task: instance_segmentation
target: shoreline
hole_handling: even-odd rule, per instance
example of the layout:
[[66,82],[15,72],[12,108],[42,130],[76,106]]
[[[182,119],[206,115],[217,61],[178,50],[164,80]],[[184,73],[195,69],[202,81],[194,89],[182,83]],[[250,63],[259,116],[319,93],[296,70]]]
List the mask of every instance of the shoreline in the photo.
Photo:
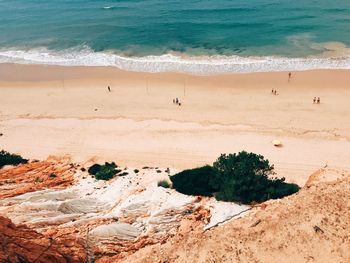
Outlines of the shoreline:
[[134,56],[121,53],[116,53],[112,50],[98,51],[94,51],[86,46],[58,51],[42,48],[25,50],[5,49],[0,49],[0,63],[3,64],[15,63],[23,65],[43,65],[56,66],[79,67],[112,67],[120,70],[136,72],[153,73],[162,73],[171,72],[184,73],[201,76],[211,76],[224,74],[241,73],[257,73],[294,71],[317,70],[350,69],[350,53],[349,49],[346,45],[339,43],[329,43],[322,53],[295,57],[279,55],[246,55],[242,56],[237,54],[226,55],[220,54],[192,54],[177,52],[171,52],[163,54]]
[[[244,150],[252,151],[263,155],[276,165],[277,176],[284,177],[289,181],[303,185],[310,173],[326,165],[349,170],[350,144],[350,124],[347,120],[350,113],[348,102],[350,95],[349,70],[325,70],[293,72],[289,83],[287,72],[280,72],[199,76],[177,73],[140,73],[123,71],[109,67],[70,67],[6,64],[0,64],[0,134],[0,148],[21,154],[27,158],[44,159],[49,155],[71,155],[74,161],[86,161],[91,158],[102,161],[114,160],[128,166],[152,165],[182,169],[190,168],[212,162],[222,153],[229,153]],[[275,148],[270,142],[279,138],[283,144],[283,148]],[[321,96],[321,104],[312,104],[313,96]],[[172,100],[177,97],[183,102],[181,106],[174,105]],[[271,95],[271,89],[277,89],[279,96]],[[106,89],[111,86],[111,93]]]

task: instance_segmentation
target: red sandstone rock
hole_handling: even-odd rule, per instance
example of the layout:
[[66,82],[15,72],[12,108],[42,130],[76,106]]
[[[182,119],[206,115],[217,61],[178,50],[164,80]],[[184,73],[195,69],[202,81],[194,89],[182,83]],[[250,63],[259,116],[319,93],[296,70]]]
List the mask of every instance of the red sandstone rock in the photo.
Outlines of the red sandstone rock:
[[55,263],[78,262],[85,262],[86,260],[85,250],[81,243],[77,240],[64,239],[60,240],[49,238],[30,229],[24,225],[15,225],[8,219],[0,216],[0,262],[34,262],[41,263],[51,262]]
[[44,161],[28,163],[19,165],[10,169],[6,169],[0,170],[0,198],[4,198],[13,197],[22,194],[48,188],[66,187],[72,184],[74,180],[73,176],[75,172],[75,168],[70,164],[68,158],[60,158],[52,157]]

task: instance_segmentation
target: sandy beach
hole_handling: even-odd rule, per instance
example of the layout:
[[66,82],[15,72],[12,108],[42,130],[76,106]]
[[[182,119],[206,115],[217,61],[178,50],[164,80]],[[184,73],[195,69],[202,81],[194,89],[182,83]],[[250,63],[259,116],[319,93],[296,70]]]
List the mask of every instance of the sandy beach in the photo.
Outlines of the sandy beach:
[[[128,72],[106,67],[65,67],[32,65],[0,64],[0,134],[0,148],[21,154],[25,157],[43,159],[50,155],[70,155],[74,160],[82,162],[95,158],[102,161],[113,160],[125,166],[138,167],[145,165],[154,165],[162,167],[172,167],[179,170],[214,162],[220,153],[229,153],[244,150],[260,153],[269,159],[275,166],[278,176],[286,177],[288,181],[303,185],[312,172],[325,165],[343,169],[350,169],[350,126],[349,117],[350,79],[348,70],[328,70],[293,72],[289,82],[287,72],[235,74],[212,76],[197,76],[175,73],[142,73]],[[281,140],[284,147],[276,148],[270,143],[275,139]],[[321,98],[321,104],[312,104],[314,96]],[[181,106],[173,104],[173,98],[180,98]],[[271,89],[277,90],[278,95],[271,95]],[[111,86],[111,93],[106,89]]]

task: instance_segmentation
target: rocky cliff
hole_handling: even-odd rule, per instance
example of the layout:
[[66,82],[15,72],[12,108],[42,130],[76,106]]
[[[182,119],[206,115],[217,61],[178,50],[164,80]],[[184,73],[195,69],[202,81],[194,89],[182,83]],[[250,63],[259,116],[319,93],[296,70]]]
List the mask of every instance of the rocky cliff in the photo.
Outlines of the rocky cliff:
[[306,185],[299,193],[281,200],[274,200],[255,207],[242,206],[231,203],[218,202],[213,199],[187,196],[180,194],[173,190],[157,186],[157,180],[164,179],[174,170],[145,167],[138,172],[133,169],[123,168],[124,174],[107,181],[97,181],[84,170],[81,165],[70,163],[69,158],[51,158],[47,160],[25,164],[0,170],[0,262],[212,262],[350,262],[350,241],[348,229],[350,229],[350,173],[334,169],[322,169],[314,173]]

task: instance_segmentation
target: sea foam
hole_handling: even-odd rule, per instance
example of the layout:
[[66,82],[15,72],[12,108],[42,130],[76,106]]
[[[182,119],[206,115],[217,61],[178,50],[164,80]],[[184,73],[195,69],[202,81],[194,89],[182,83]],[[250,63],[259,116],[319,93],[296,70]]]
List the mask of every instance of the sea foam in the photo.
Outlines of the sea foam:
[[183,56],[171,54],[167,54],[156,56],[132,57],[125,56],[109,52],[95,52],[87,47],[57,51],[53,51],[45,48],[26,50],[0,50],[0,63],[39,64],[69,66],[111,66],[124,70],[142,72],[182,72],[200,75],[206,75],[230,73],[242,73],[259,72],[282,71],[311,70],[316,69],[350,69],[350,56],[324,57],[292,58],[272,56],[258,57],[224,56]]

